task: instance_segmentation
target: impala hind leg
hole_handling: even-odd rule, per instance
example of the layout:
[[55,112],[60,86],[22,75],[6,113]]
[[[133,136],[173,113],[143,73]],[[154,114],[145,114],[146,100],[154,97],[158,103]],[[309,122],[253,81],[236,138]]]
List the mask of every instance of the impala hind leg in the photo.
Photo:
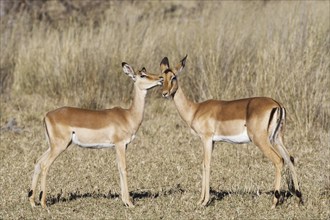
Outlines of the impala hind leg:
[[117,163],[120,176],[120,180],[121,194],[122,200],[126,206],[130,207],[134,207],[134,206],[130,199],[129,194],[127,182],[127,178],[126,161],[126,144],[117,144],[115,148],[116,150]]
[[254,142],[259,148],[267,158],[271,160],[275,167],[275,182],[273,203],[271,209],[275,208],[279,201],[280,197],[281,174],[281,173],[284,163],[282,157],[273,149],[272,145],[267,137],[266,137],[262,139],[264,140],[254,140]]
[[208,203],[210,199],[210,172],[211,156],[213,147],[213,143],[212,138],[207,138],[203,140],[203,155],[204,153],[202,168],[202,187],[200,200],[198,201],[198,205],[201,205],[206,206]]
[[36,187],[38,180],[39,175],[41,171],[40,164],[44,161],[45,161],[48,156],[50,152],[50,147],[37,161],[35,165],[34,173],[32,178],[32,182],[30,190],[28,194],[29,200],[32,207],[35,207],[35,197]]
[[[45,208],[47,207],[46,202],[46,192],[47,194],[46,187],[46,179],[49,169],[52,164],[56,159],[66,148],[67,147],[57,148],[53,147],[45,158],[45,160],[41,161],[40,165],[41,171],[41,189],[39,197],[41,204],[42,207]],[[59,146],[67,146],[65,145],[56,145]]]
[[296,195],[298,197],[301,204],[304,204],[304,201],[300,189],[297,176],[294,165],[294,158],[290,155],[288,151],[285,147],[282,139],[280,135],[276,141],[275,147],[282,156],[286,164],[288,165],[290,173],[289,176],[290,177],[288,181],[288,188],[291,193]]

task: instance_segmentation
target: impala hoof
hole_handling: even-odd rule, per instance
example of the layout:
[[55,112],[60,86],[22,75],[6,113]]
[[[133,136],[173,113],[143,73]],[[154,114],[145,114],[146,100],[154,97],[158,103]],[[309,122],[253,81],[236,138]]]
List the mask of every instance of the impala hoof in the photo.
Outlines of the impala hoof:
[[209,201],[209,200],[202,199],[198,201],[197,204],[197,205],[201,206],[205,206],[204,207],[208,205]]
[[30,197],[30,204],[32,208],[35,208],[36,207],[34,199],[32,200]]
[[135,207],[131,201],[126,202],[124,201],[123,201],[126,207],[130,207],[131,208]]
[[275,209],[279,202],[279,198],[278,200],[277,196],[275,196],[273,202],[272,207],[271,205],[271,209]]
[[205,200],[201,205],[205,207],[206,206],[210,203],[209,202],[208,200]]
[[299,204],[304,205],[305,203],[303,198],[301,197],[300,196]]

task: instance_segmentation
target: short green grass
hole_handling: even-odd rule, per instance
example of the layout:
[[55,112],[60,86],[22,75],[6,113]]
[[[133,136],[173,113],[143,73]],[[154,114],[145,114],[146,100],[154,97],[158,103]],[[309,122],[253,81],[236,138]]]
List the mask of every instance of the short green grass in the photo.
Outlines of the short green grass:
[[[184,219],[330,219],[329,204],[330,191],[329,172],[329,107],[330,37],[329,17],[330,3],[326,1],[277,2],[273,1],[240,2],[188,1],[149,1],[143,2],[87,1],[67,1],[76,8],[68,12],[60,1],[27,1],[28,5],[13,3],[13,9],[1,18],[0,90],[1,94],[0,117],[1,134],[0,139],[0,219]],[[298,205],[295,197],[285,196],[283,203],[274,210],[270,209],[273,197],[274,167],[254,145],[235,145],[216,142],[212,157],[211,172],[212,201],[208,207],[197,206],[201,188],[201,172],[202,150],[199,138],[192,135],[177,113],[172,100],[162,99],[160,87],[149,92],[146,102],[145,118],[135,140],[127,148],[128,186],[136,208],[125,208],[120,199],[119,177],[114,149],[90,150],[72,146],[54,162],[48,176],[48,211],[38,206],[32,210],[27,198],[35,161],[47,148],[42,122],[46,112],[65,105],[96,109],[116,106],[129,107],[133,84],[121,71],[121,62],[125,61],[138,69],[145,66],[149,72],[159,73],[159,63],[164,56],[168,56],[172,66],[188,53],[188,61],[180,79],[180,83],[188,97],[196,101],[214,98],[227,100],[255,96],[270,96],[286,105],[288,113],[285,141],[287,147],[295,158],[297,171],[305,201],[305,206]],[[18,126],[6,129],[6,124],[15,117]],[[285,172],[283,172],[282,191],[286,192]],[[3,1],[1,7],[10,7],[10,1]]]

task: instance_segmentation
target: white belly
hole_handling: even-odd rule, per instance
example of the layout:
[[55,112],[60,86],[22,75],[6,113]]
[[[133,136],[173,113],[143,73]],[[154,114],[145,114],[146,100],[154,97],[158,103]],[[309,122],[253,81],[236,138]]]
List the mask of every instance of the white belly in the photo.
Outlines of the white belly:
[[75,133],[72,133],[72,143],[76,144],[81,147],[88,148],[107,148],[114,147],[115,145],[115,144],[108,142],[110,143],[105,143],[94,141],[80,141]]
[[228,136],[218,135],[214,135],[212,138],[213,141],[219,141],[233,143],[238,144],[247,143],[251,142],[251,141],[248,135],[246,129],[243,133],[236,135]]

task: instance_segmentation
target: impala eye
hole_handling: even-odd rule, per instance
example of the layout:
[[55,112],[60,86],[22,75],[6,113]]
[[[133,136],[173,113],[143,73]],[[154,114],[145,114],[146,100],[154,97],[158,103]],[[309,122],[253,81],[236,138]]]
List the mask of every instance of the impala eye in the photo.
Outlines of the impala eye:
[[172,76],[171,81],[176,80],[176,76]]
[[140,77],[143,78],[147,76],[145,74],[141,74]]

